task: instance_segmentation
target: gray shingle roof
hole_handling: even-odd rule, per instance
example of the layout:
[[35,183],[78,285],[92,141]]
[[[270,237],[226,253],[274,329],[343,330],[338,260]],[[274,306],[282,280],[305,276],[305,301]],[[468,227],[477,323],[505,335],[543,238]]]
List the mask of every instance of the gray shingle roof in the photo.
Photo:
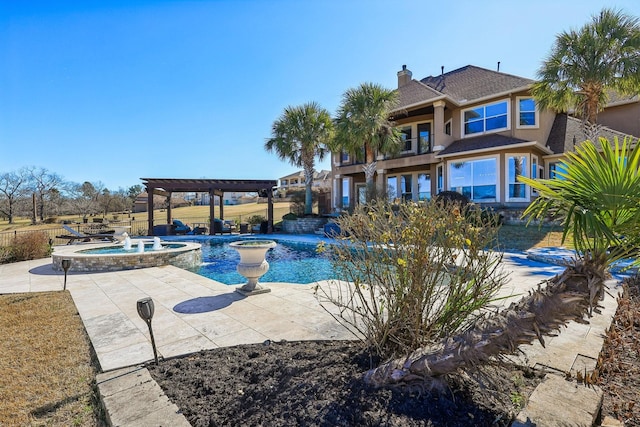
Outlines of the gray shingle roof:
[[618,92],[610,89],[607,93],[607,105],[616,104],[621,104],[629,102],[636,102],[640,99],[640,95],[623,95]]
[[504,147],[530,141],[517,138],[509,137],[498,134],[490,134],[481,136],[459,140],[455,141],[439,153],[438,154],[439,156],[455,154],[478,150]]
[[490,70],[470,65],[436,76],[430,76],[421,80],[421,82],[438,92],[443,93],[458,103],[464,103],[489,96],[528,86],[534,82],[533,80],[500,72]]
[[412,80],[398,89],[399,99],[399,105],[397,109],[401,109],[408,106],[427,101],[439,98],[444,96],[443,94],[415,80]]
[[[581,120],[563,113],[556,116],[547,140],[547,147],[557,154],[560,154],[567,151],[573,151],[575,146],[587,139],[584,132]],[[602,126],[598,135],[604,137],[611,141],[616,137],[620,139],[633,136]]]

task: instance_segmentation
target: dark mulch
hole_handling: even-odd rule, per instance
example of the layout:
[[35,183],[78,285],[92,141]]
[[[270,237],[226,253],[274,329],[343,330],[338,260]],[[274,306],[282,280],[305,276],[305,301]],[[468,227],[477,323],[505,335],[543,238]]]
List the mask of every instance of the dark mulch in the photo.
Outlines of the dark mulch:
[[364,384],[361,374],[371,367],[371,361],[358,343],[341,341],[321,341],[317,342],[277,342],[217,349],[163,362],[157,367],[151,364],[149,370],[171,400],[176,403],[193,426],[276,426],[507,426],[541,378],[536,373],[513,366],[490,366],[477,373],[457,375],[450,378],[446,384],[435,384],[427,389],[373,389]]
[[[371,389],[360,380],[372,362],[357,343],[340,341],[320,342],[288,342],[241,346],[207,351],[149,366],[151,373],[173,402],[177,404],[193,426],[243,425],[320,426],[462,426],[508,425],[540,380],[538,375],[515,366],[489,366],[478,373],[457,375],[447,379],[447,384],[436,384],[425,390],[387,389]],[[623,285],[624,291],[599,359],[597,384],[604,389],[603,415],[621,420],[628,426],[640,426],[640,279],[634,278]]]
[[603,348],[600,355],[598,368],[600,372],[598,383],[604,391],[602,414],[623,421],[625,426],[640,426],[640,278],[636,277],[623,284],[623,294],[618,301],[618,308],[610,328],[607,334]]

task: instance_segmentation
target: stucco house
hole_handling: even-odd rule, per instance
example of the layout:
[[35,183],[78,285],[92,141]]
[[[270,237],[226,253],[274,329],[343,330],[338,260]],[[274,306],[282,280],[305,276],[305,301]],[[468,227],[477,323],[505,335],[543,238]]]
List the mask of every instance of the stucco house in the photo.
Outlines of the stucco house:
[[[286,194],[287,190],[305,190],[305,178],[303,170],[299,170],[288,175],[278,178],[279,184],[277,188],[279,194]],[[312,188],[330,191],[331,189],[331,171],[325,170],[315,171],[312,186]]]
[[[392,118],[403,135],[404,147],[400,154],[394,157],[378,156],[375,176],[377,187],[386,189],[390,197],[411,200],[429,199],[434,195],[445,190],[457,191],[484,205],[520,208],[527,205],[536,194],[527,186],[517,182],[516,176],[523,175],[535,178],[552,176],[564,153],[585,139],[579,119],[550,111],[540,111],[530,93],[534,80],[469,65],[449,72],[416,80],[405,66],[397,74],[400,105],[392,112]],[[345,208],[365,200],[366,188],[362,164],[346,153],[332,153],[333,209]],[[600,134],[607,137],[640,134],[640,102],[635,98],[616,100],[599,116],[601,124],[617,128],[604,127]]]

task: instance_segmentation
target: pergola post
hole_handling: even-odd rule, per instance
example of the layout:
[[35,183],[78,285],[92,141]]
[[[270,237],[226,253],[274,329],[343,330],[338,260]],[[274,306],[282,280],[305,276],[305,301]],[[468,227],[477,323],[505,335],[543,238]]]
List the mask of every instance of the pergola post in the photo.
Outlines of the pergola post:
[[148,199],[147,201],[148,223],[148,229],[147,236],[154,236],[153,228],[154,224],[154,211],[153,196],[154,188],[148,185],[147,186]]
[[213,224],[214,224],[215,212],[215,196],[214,192],[211,188],[209,191],[209,207],[210,205],[209,214],[209,235],[213,235],[215,234]]
[[172,222],[171,203],[172,193],[170,192],[168,192],[166,202],[167,203],[166,216],[167,221],[166,222],[167,224],[171,224]]
[[273,207],[273,190],[272,188],[267,191],[268,205],[268,233],[272,233],[273,231],[273,214],[274,216]]
[[220,205],[219,209],[220,213],[220,219],[223,220],[224,220],[224,192],[222,192],[220,196]]

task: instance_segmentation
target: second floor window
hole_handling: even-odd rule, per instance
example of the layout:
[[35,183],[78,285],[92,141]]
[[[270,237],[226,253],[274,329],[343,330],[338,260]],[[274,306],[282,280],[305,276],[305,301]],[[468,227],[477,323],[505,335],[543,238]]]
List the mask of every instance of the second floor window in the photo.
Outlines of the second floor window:
[[534,127],[538,127],[538,122],[537,111],[535,101],[533,98],[523,98],[518,98],[518,127],[521,128]]
[[508,100],[499,102],[475,107],[463,111],[464,133],[465,136],[476,135],[508,129]]
[[452,135],[452,130],[451,128],[452,124],[452,120],[450,119],[445,123],[444,130],[445,134],[448,135]]
[[400,129],[401,135],[403,141],[403,145],[401,151],[411,151],[412,149],[412,130],[410,126],[407,126]]
[[418,137],[418,154],[429,153],[432,151],[431,142],[431,123],[421,123],[417,125]]

